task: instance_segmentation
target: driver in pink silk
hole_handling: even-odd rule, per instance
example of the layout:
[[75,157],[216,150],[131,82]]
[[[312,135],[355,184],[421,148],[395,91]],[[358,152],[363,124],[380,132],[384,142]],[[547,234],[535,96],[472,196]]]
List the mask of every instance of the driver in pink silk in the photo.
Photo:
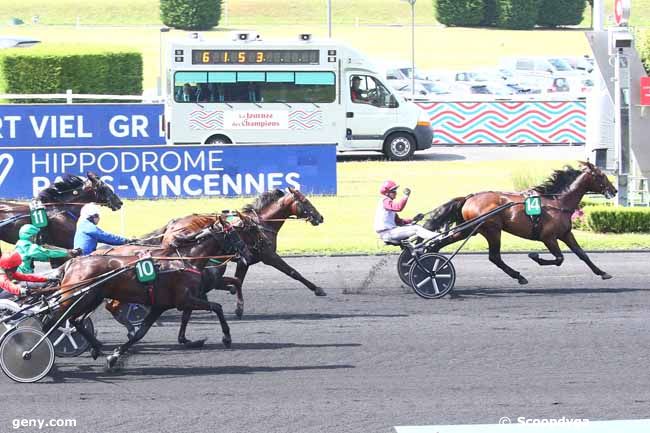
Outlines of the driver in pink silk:
[[415,223],[421,220],[425,216],[422,214],[418,214],[412,219],[406,219],[400,218],[397,212],[402,211],[405,207],[411,192],[409,188],[403,188],[404,195],[401,199],[396,199],[398,186],[393,180],[387,180],[382,185],[380,189],[381,198],[378,204],[375,215],[374,228],[381,239],[385,242],[396,243],[414,236],[427,240],[437,235],[433,232],[428,230]]

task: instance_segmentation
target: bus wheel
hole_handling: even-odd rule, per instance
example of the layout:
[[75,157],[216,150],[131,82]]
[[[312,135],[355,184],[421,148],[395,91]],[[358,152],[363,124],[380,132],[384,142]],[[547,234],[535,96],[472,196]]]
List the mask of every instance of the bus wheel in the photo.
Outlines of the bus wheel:
[[390,135],[384,143],[384,153],[388,159],[395,161],[404,161],[412,158],[415,150],[415,146],[413,138],[408,133],[398,132]]
[[223,135],[213,135],[206,140],[205,144],[231,144],[232,142],[229,138]]

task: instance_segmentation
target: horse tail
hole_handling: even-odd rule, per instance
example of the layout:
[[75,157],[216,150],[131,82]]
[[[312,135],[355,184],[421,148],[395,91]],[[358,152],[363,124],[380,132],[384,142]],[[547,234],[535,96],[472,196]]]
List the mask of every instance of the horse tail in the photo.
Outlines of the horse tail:
[[452,224],[461,224],[464,220],[462,216],[462,209],[467,199],[469,199],[472,195],[454,198],[430,212],[430,216],[423,226],[426,230],[435,231],[445,227],[443,231]]

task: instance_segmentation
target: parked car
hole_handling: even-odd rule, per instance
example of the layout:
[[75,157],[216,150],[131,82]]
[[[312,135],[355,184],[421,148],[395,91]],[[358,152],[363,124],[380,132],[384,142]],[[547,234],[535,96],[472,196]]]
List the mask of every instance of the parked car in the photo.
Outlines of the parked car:
[[41,41],[31,38],[15,36],[0,36],[0,48],[25,48],[30,47],[40,42]]

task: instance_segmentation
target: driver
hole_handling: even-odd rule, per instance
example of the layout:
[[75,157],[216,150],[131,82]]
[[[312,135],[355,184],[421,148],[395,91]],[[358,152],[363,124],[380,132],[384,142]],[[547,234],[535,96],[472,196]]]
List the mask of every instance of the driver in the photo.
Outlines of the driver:
[[411,192],[409,188],[403,188],[404,195],[401,199],[396,200],[398,186],[393,180],[387,180],[382,185],[380,189],[381,198],[378,204],[375,215],[374,228],[378,235],[384,242],[397,243],[413,236],[417,236],[426,240],[436,236],[436,233],[430,231],[417,224],[424,216],[423,214],[418,214],[412,219],[403,219],[398,216],[397,212],[402,211],[405,207]]
[[28,292],[27,288],[14,283],[13,280],[38,283],[45,283],[58,282],[58,279],[50,279],[35,275],[25,275],[17,270],[19,266],[23,263],[23,259],[17,251],[7,254],[3,254],[0,258],[0,299],[9,297],[12,295],[21,296],[25,296]]
[[21,227],[19,231],[19,239],[15,246],[15,250],[19,253],[22,258],[22,263],[17,270],[24,274],[30,274],[34,273],[34,261],[41,261],[45,262],[51,259],[77,257],[81,252],[76,250],[54,249],[49,249],[35,243],[38,234],[41,229],[31,224],[26,224]]
[[352,77],[351,94],[351,98],[352,102],[359,103],[369,103],[369,99],[367,96],[363,96],[360,87],[361,78],[356,75]]
[[99,228],[98,225],[100,218],[100,208],[94,203],[87,203],[81,209],[74,238],[74,247],[81,250],[83,255],[87,255],[96,250],[98,241],[110,245],[123,245],[130,242],[130,240],[121,236],[106,232]]

